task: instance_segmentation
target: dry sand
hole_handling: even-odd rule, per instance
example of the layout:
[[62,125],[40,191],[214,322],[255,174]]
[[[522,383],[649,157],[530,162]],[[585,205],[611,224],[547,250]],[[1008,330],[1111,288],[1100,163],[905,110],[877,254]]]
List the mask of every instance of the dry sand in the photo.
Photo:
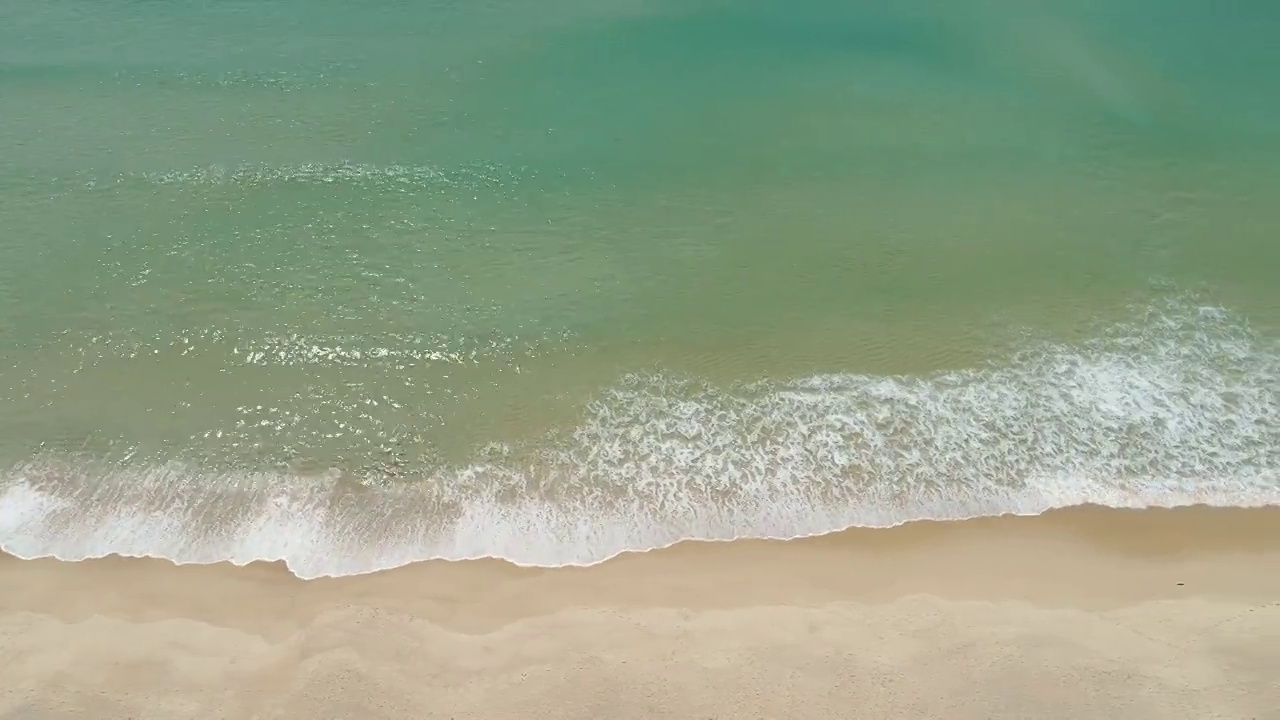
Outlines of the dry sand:
[[5,718],[647,718],[1073,718],[1280,718],[1280,509],[1131,511],[1078,508],[1037,517],[920,524],[788,542],[689,543],[584,569],[526,570],[498,562],[426,563],[368,576],[302,582],[277,565],[174,567],[164,561],[112,558],[79,563],[0,559],[0,717]]

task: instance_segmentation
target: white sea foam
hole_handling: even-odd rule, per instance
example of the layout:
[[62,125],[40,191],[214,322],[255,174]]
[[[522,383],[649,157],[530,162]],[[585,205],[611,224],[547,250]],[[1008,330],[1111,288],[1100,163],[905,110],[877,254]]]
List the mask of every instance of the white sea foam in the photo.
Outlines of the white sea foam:
[[654,549],[686,539],[792,538],[860,526],[888,526],[916,519],[956,519],[1005,513],[1028,514],[1084,503],[1121,507],[1280,504],[1280,349],[1219,309],[1175,306],[1153,309],[1081,346],[1037,345],[989,367],[918,377],[829,375],[727,388],[666,376],[628,376],[588,404],[577,427],[534,448],[490,448],[472,465],[443,469],[416,482],[362,487],[339,476],[301,477],[265,473],[213,474],[179,464],[126,468],[55,457],[38,458],[9,471],[0,484],[0,547],[22,557],[86,558],[110,553],[168,558],[177,562],[283,560],[302,578],[369,572],[429,558],[502,557],[519,564],[549,566],[597,563],[621,552]]

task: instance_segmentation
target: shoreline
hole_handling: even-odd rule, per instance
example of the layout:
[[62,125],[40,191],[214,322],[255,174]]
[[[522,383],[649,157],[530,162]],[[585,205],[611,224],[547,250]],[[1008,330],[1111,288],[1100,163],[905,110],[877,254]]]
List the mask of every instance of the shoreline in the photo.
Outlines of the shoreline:
[[[121,702],[116,717],[202,717],[190,703],[218,702],[231,717],[598,717],[612,697],[624,704],[614,717],[841,717],[851,704],[913,698],[904,716],[1011,717],[1107,711],[1133,691],[1135,676],[1148,684],[1131,717],[1246,717],[1280,705],[1273,651],[1280,634],[1280,507],[1124,510],[1081,506],[1038,515],[920,522],[785,541],[687,542],[586,567],[522,568],[500,560],[428,561],[360,576],[300,580],[278,563],[176,565],[164,560],[113,557],[73,562],[0,556],[0,652],[17,659],[8,674],[20,691],[0,694],[0,715],[59,703],[58,683]],[[900,655],[901,665],[890,678],[866,664]],[[772,705],[779,691],[811,703]],[[1037,705],[1040,687],[1064,706]],[[756,693],[764,711],[742,704],[744,693]],[[645,706],[643,698],[667,698],[673,705]],[[1227,664],[1243,674],[1221,675]],[[871,716],[903,716],[889,709]]]
[[[67,561],[50,557],[24,559],[0,550],[0,574],[34,572],[46,577],[162,574],[196,582],[233,579],[245,584],[264,583],[303,595],[344,592],[363,584],[394,595],[393,586],[404,582],[468,580],[481,593],[485,583],[502,584],[567,580],[586,583],[588,590],[614,594],[609,585],[615,576],[667,571],[667,566],[696,568],[703,576],[712,567],[710,582],[735,573],[733,563],[749,560],[806,585],[832,585],[832,593],[860,601],[893,599],[884,589],[851,586],[821,578],[828,569],[846,564],[880,576],[902,575],[890,586],[911,592],[972,599],[1096,600],[1099,595],[1090,588],[1077,592],[1040,567],[1038,552],[1062,553],[1069,564],[1084,551],[1123,566],[1172,569],[1186,567],[1209,571],[1201,564],[1216,555],[1280,552],[1280,506],[1224,507],[1203,505],[1136,509],[1081,504],[1033,515],[1008,514],[957,520],[916,520],[889,527],[857,527],[820,535],[787,539],[686,540],[653,550],[624,552],[596,564],[549,567],[520,565],[501,558],[433,559],[354,575],[300,578],[281,561],[178,563],[162,558],[114,555]],[[911,564],[932,565],[952,556],[962,559],[979,547],[1016,542],[1000,549],[1000,559],[1023,572],[1016,584],[986,561],[974,564],[968,577],[961,573],[943,578],[916,575]],[[1139,600],[1180,597],[1127,581],[1111,587],[1109,594]],[[1247,579],[1210,577],[1236,594],[1252,595],[1261,587],[1280,589],[1280,572],[1274,583],[1255,584]],[[823,573],[809,574],[803,569],[821,563]]]

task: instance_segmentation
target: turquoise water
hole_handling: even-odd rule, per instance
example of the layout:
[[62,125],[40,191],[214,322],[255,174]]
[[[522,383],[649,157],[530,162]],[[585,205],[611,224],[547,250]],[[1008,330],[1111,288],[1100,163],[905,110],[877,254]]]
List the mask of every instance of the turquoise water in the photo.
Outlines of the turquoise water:
[[1077,2],[391,2],[12,2],[0,8],[0,469],[0,547],[22,556],[155,555],[186,562],[283,558],[302,577],[370,571],[420,559],[493,556],[533,565],[583,564],[688,538],[787,537],[925,518],[954,518],[1073,505],[1269,504],[1280,499],[1280,92],[1270,75],[1280,64],[1280,10],[1266,3]]

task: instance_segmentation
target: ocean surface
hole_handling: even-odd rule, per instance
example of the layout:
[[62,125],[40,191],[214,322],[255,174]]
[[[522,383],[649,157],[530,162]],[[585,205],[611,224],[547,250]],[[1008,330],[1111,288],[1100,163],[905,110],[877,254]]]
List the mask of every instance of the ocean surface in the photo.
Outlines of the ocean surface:
[[1197,0],[341,0],[5,0],[0,18],[0,547],[16,556],[78,559],[115,553],[193,562],[283,560],[301,578],[361,573],[431,558],[499,557],[523,565],[587,564],[688,539],[785,538],[918,520],[1033,512],[1087,502],[1120,507],[1280,504],[1280,3]]

